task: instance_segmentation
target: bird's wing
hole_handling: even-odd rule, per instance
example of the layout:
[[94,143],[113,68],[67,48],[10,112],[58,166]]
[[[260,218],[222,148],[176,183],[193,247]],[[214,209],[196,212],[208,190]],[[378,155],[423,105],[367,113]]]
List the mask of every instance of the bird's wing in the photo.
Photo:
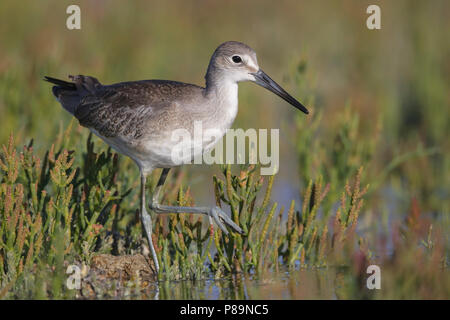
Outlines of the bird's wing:
[[147,80],[131,82],[126,82],[103,86],[94,78],[83,76],[76,76],[72,78],[76,86],[81,99],[74,111],[74,115],[79,121],[81,125],[95,130],[104,137],[124,137],[138,139],[142,136],[152,119],[157,119],[172,106],[174,101],[193,90],[197,90],[202,88],[192,85],[178,82],[161,80]]

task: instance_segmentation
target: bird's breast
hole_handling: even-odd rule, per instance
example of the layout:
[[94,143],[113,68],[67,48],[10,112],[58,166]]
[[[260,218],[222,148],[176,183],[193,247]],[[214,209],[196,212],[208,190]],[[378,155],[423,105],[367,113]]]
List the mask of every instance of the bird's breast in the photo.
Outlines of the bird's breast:
[[212,125],[215,125],[219,129],[225,130],[231,127],[237,115],[238,109],[238,85],[235,83],[231,83],[217,88],[216,93],[210,101],[212,111]]

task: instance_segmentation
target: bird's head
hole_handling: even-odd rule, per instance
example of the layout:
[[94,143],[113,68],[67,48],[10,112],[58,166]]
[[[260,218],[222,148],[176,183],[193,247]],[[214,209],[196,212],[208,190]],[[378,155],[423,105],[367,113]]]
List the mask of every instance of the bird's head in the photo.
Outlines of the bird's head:
[[219,79],[222,81],[230,81],[236,83],[244,81],[252,81],[274,93],[298,109],[307,114],[309,113],[307,109],[303,105],[290,95],[279,85],[273,80],[259,67],[255,51],[244,43],[233,41],[229,41],[219,45],[211,58],[206,77],[207,85],[209,80],[217,81]]

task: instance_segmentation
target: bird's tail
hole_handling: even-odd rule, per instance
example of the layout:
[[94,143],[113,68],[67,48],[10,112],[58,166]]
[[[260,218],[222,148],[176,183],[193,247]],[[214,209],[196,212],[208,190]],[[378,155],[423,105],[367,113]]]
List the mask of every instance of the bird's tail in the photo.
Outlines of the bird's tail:
[[47,76],[44,77],[44,80],[56,85],[52,89],[54,95],[64,108],[68,111],[73,115],[75,115],[75,112],[82,99],[88,95],[95,95],[96,90],[102,87],[101,83],[97,79],[93,77],[81,75],[73,76],[70,75],[69,77],[72,81],[71,82],[62,80]]
[[66,110],[73,115],[74,115],[77,107],[81,101],[81,97],[78,91],[78,89],[75,83],[62,80],[47,76],[42,79],[56,85],[52,87],[53,94],[63,107]]
[[76,90],[76,88],[75,83],[62,80],[47,76],[44,76],[44,81],[46,81],[54,84],[58,86],[62,89],[69,90]]

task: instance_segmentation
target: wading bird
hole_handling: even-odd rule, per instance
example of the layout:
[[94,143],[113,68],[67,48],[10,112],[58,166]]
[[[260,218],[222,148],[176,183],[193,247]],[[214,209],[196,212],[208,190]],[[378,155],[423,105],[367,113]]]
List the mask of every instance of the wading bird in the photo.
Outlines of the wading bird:
[[245,44],[233,41],[222,43],[211,57],[205,78],[206,82],[205,87],[173,81],[161,80],[147,80],[117,83],[110,85],[103,85],[94,77],[80,75],[70,76],[71,82],[48,77],[43,79],[56,85],[52,89],[54,95],[61,105],[65,109],[78,119],[81,125],[88,128],[115,150],[133,159],[139,167],[141,180],[140,199],[141,220],[143,224],[157,272],[159,267],[152,239],[152,220],[146,209],[145,190],[146,178],[153,169],[158,168],[163,169],[155,191],[148,206],[155,214],[175,213],[192,213],[208,215],[227,234],[226,225],[237,232],[242,233],[241,228],[231,220],[229,216],[218,207],[184,207],[163,205],[159,203],[160,193],[170,168],[176,166],[171,152],[176,142],[170,137],[173,131],[181,128],[192,132],[194,121],[201,121],[203,130],[212,129],[217,130],[221,133],[211,141],[202,141],[202,148],[196,150],[202,153],[213,147],[231,126],[237,114],[238,108],[238,82],[251,81],[271,91],[298,109],[307,114],[308,110],[281,87],[259,68],[255,51]]

